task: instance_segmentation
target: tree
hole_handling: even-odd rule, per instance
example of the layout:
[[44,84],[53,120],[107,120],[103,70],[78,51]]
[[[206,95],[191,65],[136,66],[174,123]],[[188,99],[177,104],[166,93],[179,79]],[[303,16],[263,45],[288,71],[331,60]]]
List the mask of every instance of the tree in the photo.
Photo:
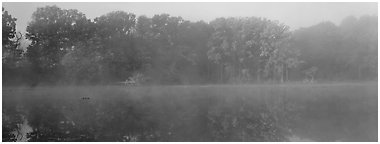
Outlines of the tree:
[[232,31],[227,24],[227,20],[223,18],[219,18],[209,23],[213,26],[215,30],[210,39],[209,45],[208,45],[210,49],[207,54],[209,59],[214,62],[220,66],[220,81],[223,81],[224,78],[223,73],[230,53],[228,52],[229,48],[230,50],[229,45],[232,38]]
[[262,52],[260,55],[268,58],[265,65],[264,74],[268,77],[273,80],[278,80],[276,81],[284,82],[284,80],[288,80],[288,72],[290,68],[295,68],[302,62],[298,59],[299,55],[299,50],[295,49],[290,45],[292,41],[291,33],[289,31],[289,27],[284,25],[277,22],[268,21],[266,28],[263,35],[266,35],[264,40],[268,40],[263,44],[265,46],[261,48]]
[[345,19],[341,22],[340,29],[343,36],[344,45],[342,46],[346,48],[345,54],[351,57],[346,59],[350,68],[355,75],[350,77],[358,79],[368,79],[371,77],[377,77],[377,49],[378,45],[377,38],[377,33],[376,35],[378,29],[377,24],[377,16],[370,16],[366,15],[368,16],[363,16],[358,19],[354,17],[349,17]]
[[136,37],[135,42],[136,40],[136,46],[139,50],[141,52],[141,56],[140,58],[142,63],[142,67],[140,71],[143,73],[147,73],[147,72],[151,71],[153,64],[154,61],[152,60],[156,52],[156,49],[154,49],[153,40],[153,32],[151,27],[152,25],[152,19],[145,16],[140,16],[137,18],[136,29]]
[[99,38],[95,37],[86,40],[88,41],[79,42],[75,44],[74,49],[68,50],[66,54],[62,58],[61,62],[65,70],[65,75],[61,78],[64,78],[65,82],[73,84],[93,84],[100,83],[104,81],[103,74],[105,73],[105,69],[103,64],[104,56],[102,53],[102,44]]
[[[345,70],[343,63],[339,64],[340,58],[344,58],[344,49],[340,45],[342,36],[339,31],[338,27],[334,24],[330,22],[324,22],[308,28],[298,30],[294,32],[294,42],[292,46],[299,50],[301,54],[300,58],[306,62],[301,66],[299,71],[303,71],[313,66],[318,67],[318,72],[315,76],[315,78],[322,79],[328,79],[337,78],[343,75],[340,72]],[[302,73],[299,73],[299,77],[303,75]]]
[[297,54],[289,48],[290,36],[289,28],[286,26],[277,22],[259,18],[251,17],[249,18],[220,18],[215,20],[210,23],[214,28],[215,30],[209,42],[209,48],[208,55],[209,59],[220,65],[220,75],[221,81],[225,81],[225,79],[232,79],[232,81],[240,81],[243,79],[247,79],[247,75],[256,75],[258,82],[264,76],[268,79],[276,79],[274,78],[280,75],[283,81],[283,76],[286,69],[294,67],[298,63]]
[[3,76],[7,75],[4,77],[3,82],[6,83],[12,82],[13,83],[19,80],[21,74],[20,70],[23,50],[19,48],[23,35],[20,33],[16,33],[16,23],[15,23],[17,19],[13,17],[3,8],[2,9],[2,30],[3,28],[2,35],[2,50],[3,54],[2,56],[3,72]]
[[[194,41],[193,37],[197,37],[197,35],[191,35],[192,31],[192,23],[184,20],[180,17],[172,17],[167,14],[162,14],[160,15],[156,15],[151,18],[148,18],[144,16],[139,17],[137,25],[138,47],[143,49],[143,56],[145,65],[144,72],[157,78],[154,81],[165,83],[188,83],[192,78],[196,79],[197,74],[191,76],[190,72],[197,73],[196,63],[197,57],[194,47],[198,41]],[[184,75],[190,76],[188,78]],[[200,41],[206,41],[204,39]]]
[[96,27],[96,35],[100,40],[102,45],[100,49],[100,54],[102,55],[103,59],[100,64],[104,66],[104,77],[110,81],[117,81],[124,80],[131,76],[132,76],[133,72],[141,68],[140,52],[135,45],[135,31],[136,19],[134,14],[120,11],[115,11],[99,17],[95,18],[94,22]]
[[179,35],[179,39],[182,46],[185,46],[181,53],[182,57],[182,61],[178,64],[178,68],[182,76],[182,81],[193,83],[200,83],[211,82],[214,71],[213,64],[208,60],[207,53],[207,47],[208,41],[213,31],[212,27],[206,23],[202,21],[196,22],[195,23],[187,21],[180,25]]
[[4,53],[4,48],[8,48],[11,46],[8,46],[13,44],[11,43],[13,43],[11,39],[13,39],[16,35],[16,23],[15,23],[17,19],[13,17],[3,8],[2,9],[2,29],[3,27],[2,34],[2,41],[3,51]]
[[[344,19],[340,25],[336,25],[330,22],[325,22],[306,28],[296,30],[293,35],[294,41],[291,47],[300,51],[300,59],[306,62],[300,66],[299,71],[301,72],[313,66],[318,67],[318,73],[314,76],[316,79],[333,80],[357,80],[372,79],[377,77],[377,16],[365,16],[358,18],[351,16]],[[298,77],[302,78],[303,73],[298,73]]]
[[73,49],[76,42],[83,41],[91,37],[91,22],[87,19],[83,13],[70,9],[68,10],[62,9],[56,6],[45,6],[37,9],[32,15],[32,19],[27,28],[27,38],[32,41],[31,45],[27,49],[26,55],[32,66],[36,78],[35,82],[42,81],[57,82],[64,72],[61,63],[62,57],[66,54],[68,50]]

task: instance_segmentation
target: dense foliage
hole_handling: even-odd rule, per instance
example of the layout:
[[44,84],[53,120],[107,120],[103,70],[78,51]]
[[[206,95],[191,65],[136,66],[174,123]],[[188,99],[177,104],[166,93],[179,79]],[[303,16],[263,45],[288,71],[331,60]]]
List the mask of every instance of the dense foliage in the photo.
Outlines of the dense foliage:
[[335,80],[354,79],[354,80],[373,79],[377,77],[377,49],[378,45],[377,36],[378,29],[377,24],[377,16],[363,16],[358,19],[354,17],[348,17],[342,21],[341,26],[336,26],[332,23],[329,22],[321,23],[311,27],[298,30],[294,32],[295,42],[294,47],[300,50],[301,55],[300,59],[303,59],[306,63],[300,67],[306,69],[314,66],[318,68],[318,71],[315,76],[321,79]]
[[[280,82],[309,78],[320,80],[361,80],[377,78],[377,16],[348,17],[338,26],[328,22],[322,23],[306,28],[290,31],[289,27],[279,22],[257,17],[235,18],[218,18],[208,23],[202,21],[192,22],[165,14],[155,15],[151,18],[121,11],[115,11],[90,20],[81,12],[71,9],[62,9],[56,6],[39,7],[33,14],[32,21],[28,24],[26,35],[16,34],[15,29],[15,19],[8,12],[3,9],[3,70],[3,84],[28,84],[32,85],[43,84],[111,84],[141,74],[145,83],[174,84],[219,83],[245,83],[275,81]],[[19,47],[19,41],[22,36],[26,37],[31,43],[24,52]]]
[[17,19],[13,17],[3,8],[2,9],[2,61],[3,75],[7,75],[9,77],[5,77],[4,76],[3,81],[13,81],[22,82],[22,81],[17,80],[23,70],[22,67],[22,50],[17,47],[20,45],[21,35],[20,33],[16,33],[16,23],[15,23]]

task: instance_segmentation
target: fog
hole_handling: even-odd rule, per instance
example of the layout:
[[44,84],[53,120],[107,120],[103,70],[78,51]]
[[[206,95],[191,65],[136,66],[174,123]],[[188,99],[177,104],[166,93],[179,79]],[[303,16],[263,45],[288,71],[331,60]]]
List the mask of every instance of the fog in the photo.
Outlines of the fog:
[[138,141],[153,142],[267,142],[306,141],[329,142],[377,141],[377,131],[378,27],[377,3],[3,3],[2,24],[2,115],[3,141],[98,142]]

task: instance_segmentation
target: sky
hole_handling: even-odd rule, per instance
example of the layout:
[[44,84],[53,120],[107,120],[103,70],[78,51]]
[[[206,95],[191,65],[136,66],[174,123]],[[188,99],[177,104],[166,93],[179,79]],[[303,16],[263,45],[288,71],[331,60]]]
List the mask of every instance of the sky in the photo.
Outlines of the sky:
[[3,2],[2,5],[12,16],[17,18],[16,26],[17,31],[25,32],[26,27],[31,18],[32,14],[38,7],[42,7],[48,5],[56,5],[63,9],[76,9],[85,14],[87,18],[93,19],[112,11],[120,10],[136,14],[137,16],[144,15],[151,17],[156,14],[168,13],[172,16],[180,16],[186,20],[195,21],[202,20],[206,22],[209,22],[219,17],[248,17],[252,16],[259,17],[264,17],[272,20],[276,20],[289,26],[293,30],[303,27],[308,27],[317,24],[321,22],[330,21],[338,25],[344,18],[351,15],[357,17],[364,15],[377,15],[378,13],[377,3],[361,3],[357,2],[345,3],[324,3],[320,2],[314,3],[289,3],[273,2],[269,3],[247,2],[226,2],[222,3],[208,2],[178,2],[180,3],[168,2],[155,3],[153,2],[135,3],[129,2],[108,3],[104,2],[64,2],[60,3],[54,2]]

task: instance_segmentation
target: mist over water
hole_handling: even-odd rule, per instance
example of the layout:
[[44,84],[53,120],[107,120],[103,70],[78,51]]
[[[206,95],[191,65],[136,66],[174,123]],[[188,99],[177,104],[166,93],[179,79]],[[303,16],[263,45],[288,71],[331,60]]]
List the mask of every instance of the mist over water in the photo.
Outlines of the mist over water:
[[[212,14],[226,8],[220,16],[208,21],[194,21],[185,17],[160,12],[152,15],[146,10],[147,15],[115,9],[127,3],[89,3],[84,7],[83,3],[62,3],[53,6],[46,3],[37,8],[41,3],[5,3],[2,12],[2,49],[2,84],[2,116],[3,142],[16,141],[47,142],[157,142],[269,142],[304,141],[329,142],[341,141],[348,142],[373,142],[378,140],[378,98],[377,94],[378,64],[378,15],[370,12],[377,8],[377,3],[301,3],[224,3],[185,3],[194,11],[192,5],[210,6],[207,10]],[[25,33],[18,32],[20,22],[26,19],[18,16],[17,11],[33,8]],[[100,5],[114,11],[94,16],[87,15],[87,8]],[[169,3],[132,3],[137,9],[146,4],[152,5],[157,8],[162,8]],[[312,24],[302,28],[293,28],[292,18]],[[173,3],[172,7],[184,13],[183,3]],[[334,18],[327,21],[321,21],[314,15]],[[240,4],[239,13],[231,12]],[[19,4],[28,7],[14,9]],[[249,5],[264,6],[257,9]],[[99,12],[103,9],[90,8]]]
[[[3,89],[3,116],[10,118],[4,123],[21,116],[28,120],[28,125],[34,130],[28,137],[30,141],[377,141],[377,96],[376,91],[377,85],[373,83],[325,85],[243,85],[175,86],[114,87],[87,86],[83,87],[37,87],[33,89],[20,89],[7,94],[8,89]],[[44,138],[36,136],[48,135]]]

